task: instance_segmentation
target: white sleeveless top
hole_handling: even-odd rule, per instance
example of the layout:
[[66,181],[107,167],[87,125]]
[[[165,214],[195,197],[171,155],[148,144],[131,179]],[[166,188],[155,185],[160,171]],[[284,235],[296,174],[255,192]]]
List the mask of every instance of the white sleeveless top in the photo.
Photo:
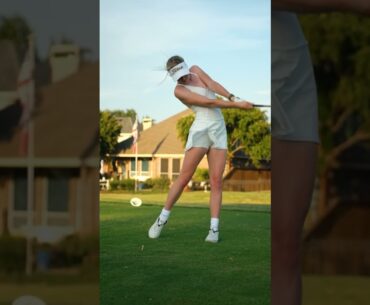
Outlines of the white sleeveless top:
[[[223,116],[221,110],[218,108],[210,108],[208,107],[194,106],[193,105],[189,107],[195,114],[195,119],[197,120],[206,121],[210,121],[223,120]],[[178,84],[185,87],[194,93],[204,96],[210,99],[216,99],[216,97],[215,93],[211,90],[207,88],[197,86]]]

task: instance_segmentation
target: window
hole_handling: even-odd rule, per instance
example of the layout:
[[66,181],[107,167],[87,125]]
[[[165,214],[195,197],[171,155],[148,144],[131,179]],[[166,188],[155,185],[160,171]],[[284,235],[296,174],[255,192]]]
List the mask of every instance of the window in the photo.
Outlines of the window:
[[131,162],[130,171],[130,177],[132,177],[136,176],[136,164],[135,159],[131,159],[130,164]]
[[14,181],[14,210],[19,211],[26,211],[27,209],[27,180],[26,176],[21,175],[23,176],[15,176]]
[[49,177],[48,182],[48,201],[47,205],[48,207],[48,211],[53,212],[68,212],[68,202],[69,188],[69,184],[68,186],[69,181],[67,177],[59,176]]
[[161,159],[160,176],[161,177],[168,177],[168,159]]
[[145,175],[145,176],[149,175],[149,160],[147,159],[143,159],[141,162],[141,175]]
[[180,173],[180,159],[173,159],[172,162],[172,180],[176,180],[178,177]]

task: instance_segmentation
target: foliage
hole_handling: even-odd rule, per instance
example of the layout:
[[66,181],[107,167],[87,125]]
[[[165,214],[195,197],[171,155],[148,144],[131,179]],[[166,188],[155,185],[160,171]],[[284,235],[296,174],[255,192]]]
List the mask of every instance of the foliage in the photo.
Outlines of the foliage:
[[161,177],[159,178],[151,178],[147,179],[145,183],[148,188],[152,188],[152,190],[156,190],[165,191],[169,189],[170,183],[170,179],[166,177]]
[[[260,161],[264,160],[268,161],[271,159],[270,146],[270,125],[268,122],[266,114],[257,108],[246,111],[242,111],[238,109],[226,109],[222,110],[228,135],[228,157],[231,158],[237,153],[241,151],[250,157],[251,161],[256,167],[260,167]],[[185,145],[189,132],[190,127],[194,120],[193,114],[180,119],[177,123],[178,136],[184,145]]]
[[270,141],[270,124],[269,124],[265,113],[258,109],[254,108],[247,111],[241,111],[237,109],[227,109],[223,110],[228,136],[228,145],[229,157],[234,156],[235,153],[242,151],[251,158],[252,162],[256,167],[260,167],[260,161],[264,160],[269,161],[271,156],[270,152],[271,148]]
[[14,237],[6,235],[0,237],[0,271],[6,273],[17,273],[19,274],[25,272],[26,250],[26,239],[22,237]]
[[368,18],[348,14],[335,13],[327,14],[301,16],[301,20],[306,37],[309,42],[318,88],[321,147],[321,162],[327,166],[336,166],[340,156],[345,150],[363,141],[370,139],[370,73],[370,49],[369,45],[370,37],[370,22]]
[[23,17],[19,16],[13,16],[11,17],[2,17],[0,24],[0,40],[9,40],[13,42],[15,47],[17,51],[18,59],[22,60],[25,53],[28,48],[29,40],[29,36],[31,33],[31,29],[27,22]]
[[81,236],[77,234],[72,234],[65,237],[58,243],[51,248],[54,253],[54,265],[66,267],[64,266],[70,266],[83,263],[84,259],[89,256],[93,255],[97,255],[99,252],[99,239],[96,235],[85,236]]
[[100,135],[99,139],[100,147],[100,158],[106,158],[108,154],[112,154],[114,152],[115,146],[117,143],[117,139],[121,129],[121,126],[118,124],[116,119],[112,113],[108,111],[100,111]]
[[176,126],[178,137],[181,141],[181,143],[182,141],[184,148],[188,137],[190,128],[195,118],[193,114],[181,118],[177,123]]
[[262,159],[265,160],[271,160],[271,135],[269,134],[261,138],[259,145],[255,145],[250,148],[249,152],[249,156],[251,159],[253,164],[259,166]]
[[134,121],[137,115],[136,111],[133,109],[127,109],[125,110],[113,110],[109,111],[113,116],[118,117],[131,117]]
[[207,169],[201,168],[197,168],[193,176],[192,180],[197,182],[208,181],[209,179],[209,170]]
[[121,180],[111,180],[110,183],[110,189],[113,190],[120,190],[133,191],[135,188],[135,180],[133,179],[125,179]]

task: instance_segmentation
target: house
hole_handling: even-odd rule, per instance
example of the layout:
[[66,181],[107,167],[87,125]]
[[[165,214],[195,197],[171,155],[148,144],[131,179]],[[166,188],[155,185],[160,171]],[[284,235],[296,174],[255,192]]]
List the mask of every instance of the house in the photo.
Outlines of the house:
[[120,133],[118,137],[117,142],[122,142],[132,137],[132,131],[133,125],[134,123],[132,118],[130,117],[117,117],[117,121],[118,123],[121,127]]
[[[138,155],[137,170],[136,167],[135,152],[132,147],[132,137],[118,144],[116,154],[111,156],[114,169],[121,178],[129,178],[144,181],[150,178],[166,177],[172,180],[176,179],[179,175],[184,157],[184,146],[177,135],[176,124],[181,118],[192,114],[193,112],[188,109],[172,116],[154,125],[148,129],[144,129],[140,134],[137,145]],[[245,155],[238,156],[228,163],[224,172],[224,190],[237,191],[257,191],[270,189],[270,166],[265,166],[259,169],[243,166],[240,165],[245,163]],[[209,168],[206,155],[200,163],[198,168]]]
[[152,120],[152,118],[148,116],[144,116],[142,120],[142,129],[145,130],[152,127],[155,123],[153,118]]
[[[184,149],[183,145],[177,136],[176,124],[179,119],[192,113],[191,110],[186,110],[153,125],[153,120],[147,117],[143,119],[143,129],[140,133],[138,143],[137,141],[138,158],[137,169],[136,171],[135,152],[132,148],[132,137],[117,144],[117,152],[112,157],[119,174],[123,178],[137,179],[140,181],[144,181],[150,178],[167,177],[172,180],[179,175],[184,156]],[[207,167],[206,159],[201,162],[202,167]]]
[[[51,51],[49,61],[53,76],[47,85],[36,88],[37,96],[35,113],[32,118],[34,125],[34,142],[35,154],[33,159],[29,160],[19,153],[20,141],[20,129],[16,129],[11,138],[0,141],[0,234],[8,233],[21,236],[26,234],[27,214],[27,165],[30,161],[35,170],[34,188],[35,192],[33,218],[32,225],[36,228],[42,228],[49,232],[59,232],[48,238],[55,241],[68,234],[77,233],[84,235],[97,234],[99,226],[98,194],[99,190],[98,182],[98,147],[99,97],[99,63],[87,63],[77,60],[69,60],[70,69],[52,70],[64,65],[57,60],[65,61],[64,57]],[[4,69],[4,61],[9,60],[0,56],[0,69]],[[57,51],[63,54],[64,45],[59,45]],[[13,89],[16,84],[16,76],[12,81]],[[18,71],[13,71],[11,75],[17,76]],[[66,45],[67,53],[72,49]],[[0,98],[0,103],[6,101]],[[1,70],[0,75],[5,71]]]

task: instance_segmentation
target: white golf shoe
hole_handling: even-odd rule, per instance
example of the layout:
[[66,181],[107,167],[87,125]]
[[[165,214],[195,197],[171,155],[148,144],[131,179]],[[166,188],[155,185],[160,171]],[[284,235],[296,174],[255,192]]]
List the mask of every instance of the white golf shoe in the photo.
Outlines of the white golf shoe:
[[162,221],[161,223],[159,216],[154,223],[150,228],[148,232],[148,237],[154,239],[159,237],[162,230],[164,226],[167,222],[167,221],[163,223]]
[[205,240],[206,242],[217,243],[219,240],[219,231],[215,231],[214,229],[210,229],[208,234]]

